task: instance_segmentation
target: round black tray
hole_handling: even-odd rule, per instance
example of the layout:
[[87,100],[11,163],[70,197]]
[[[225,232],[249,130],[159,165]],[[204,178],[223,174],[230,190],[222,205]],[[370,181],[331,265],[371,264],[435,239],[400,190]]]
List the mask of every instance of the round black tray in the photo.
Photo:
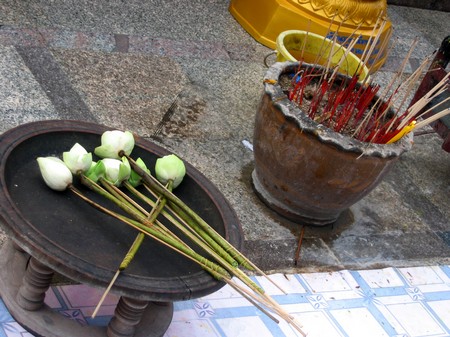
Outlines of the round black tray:
[[[69,191],[56,192],[46,186],[40,174],[36,158],[42,156],[60,156],[77,142],[91,152],[100,144],[101,134],[109,128],[100,125],[77,121],[42,121],[22,125],[0,135],[0,216],[6,231],[21,248],[57,272],[75,281],[103,287],[108,284],[137,234],[134,229],[101,213],[79,199]],[[117,280],[112,291],[120,295],[158,301],[178,301],[203,296],[219,289],[224,284],[217,281],[193,262],[147,237],[133,261]],[[187,174],[183,182],[174,192],[239,250],[242,245],[241,227],[235,213],[217,188],[189,163],[185,162]],[[134,159],[141,157],[152,171],[157,158],[169,153],[154,143],[135,136],[136,146],[131,155]],[[104,203],[96,194],[76,183],[78,187],[94,200]]]

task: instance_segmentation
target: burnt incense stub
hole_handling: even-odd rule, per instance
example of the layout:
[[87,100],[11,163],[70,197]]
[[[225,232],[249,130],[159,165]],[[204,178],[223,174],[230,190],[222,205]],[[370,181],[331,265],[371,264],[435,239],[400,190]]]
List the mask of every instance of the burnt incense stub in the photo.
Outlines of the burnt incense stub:
[[252,177],[255,192],[269,207],[288,219],[302,223],[320,226],[335,222],[340,213],[365,196],[380,182],[401,154],[411,148],[411,135],[406,136],[394,144],[376,144],[362,142],[334,131],[313,121],[302,112],[299,107],[288,99],[278,82],[282,74],[297,73],[299,63],[286,62],[276,64],[270,68],[265,77],[264,93],[256,113],[253,144],[254,144],[255,167]]

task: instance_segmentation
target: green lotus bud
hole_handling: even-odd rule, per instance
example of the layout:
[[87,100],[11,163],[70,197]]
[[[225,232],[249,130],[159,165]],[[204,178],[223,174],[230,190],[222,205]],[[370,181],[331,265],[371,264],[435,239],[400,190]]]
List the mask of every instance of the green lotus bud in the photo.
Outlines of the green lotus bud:
[[92,162],[92,154],[87,152],[80,144],[76,143],[70,150],[69,152],[63,152],[63,161],[73,174],[85,173],[90,169]]
[[131,168],[129,163],[126,157],[123,157],[122,160],[108,158],[102,159],[102,161],[105,167],[105,178],[116,186],[120,186],[123,181],[127,180],[130,176],[131,172]]
[[161,183],[165,185],[169,180],[173,180],[173,188],[176,188],[182,181],[186,173],[185,165],[182,160],[175,155],[171,154],[157,159],[155,167],[155,174],[157,178]]
[[64,191],[73,181],[73,177],[71,172],[69,169],[61,159],[54,157],[38,157],[37,160],[40,170],[42,176],[47,186],[54,190],[59,191]]
[[87,173],[85,173],[86,176],[93,181],[97,183],[100,178],[105,178],[106,176],[106,169],[104,164],[102,160],[98,162],[92,162],[92,164],[90,168]]
[[[142,177],[133,170],[131,170],[130,179],[129,177],[128,182],[134,187],[136,187],[140,185],[142,181]],[[150,174],[150,170],[147,167],[144,161],[140,158],[139,157],[136,161],[136,164],[142,169],[149,174]]]
[[101,146],[95,148],[94,153],[98,156],[102,158],[107,158],[120,159],[119,153],[123,151],[126,155],[130,155],[133,149],[135,144],[133,134],[128,131],[123,132],[118,130],[104,132],[101,137]]

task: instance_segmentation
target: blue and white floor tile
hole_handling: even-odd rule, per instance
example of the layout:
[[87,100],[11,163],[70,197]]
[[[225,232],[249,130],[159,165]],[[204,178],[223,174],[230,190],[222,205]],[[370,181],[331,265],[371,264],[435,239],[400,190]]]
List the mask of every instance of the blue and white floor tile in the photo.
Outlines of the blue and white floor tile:
[[[287,275],[279,274],[271,275],[272,279],[289,294],[284,294],[264,278],[258,277],[254,278],[284,309],[298,318],[309,337],[450,337],[450,266],[435,266],[431,267],[393,268],[374,270],[350,271]],[[176,303],[173,321],[164,337],[186,336],[205,337],[245,337],[253,335],[260,337],[296,337],[301,335],[282,320],[277,324],[229,287],[225,287],[215,293],[199,299]],[[106,325],[112,315],[118,299],[112,295],[108,297],[99,314],[94,320],[90,316],[101,294],[99,290],[80,285],[51,287],[47,294],[46,301],[49,306],[82,324],[99,325]],[[34,337],[14,321],[0,299],[0,337]]]

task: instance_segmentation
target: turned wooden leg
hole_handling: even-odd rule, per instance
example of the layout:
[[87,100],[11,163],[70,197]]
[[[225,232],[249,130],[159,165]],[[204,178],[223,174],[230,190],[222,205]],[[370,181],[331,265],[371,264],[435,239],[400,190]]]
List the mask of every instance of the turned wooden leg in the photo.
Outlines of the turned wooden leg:
[[53,270],[31,257],[24,276],[22,280],[22,284],[18,291],[17,297],[16,299],[19,306],[26,310],[33,311],[40,309],[44,305],[45,293],[49,288],[53,275]]
[[114,316],[110,322],[107,329],[107,337],[131,337],[135,335],[136,327],[139,323],[145,310],[148,305],[148,301],[137,300],[124,297],[121,297],[117,305]]

